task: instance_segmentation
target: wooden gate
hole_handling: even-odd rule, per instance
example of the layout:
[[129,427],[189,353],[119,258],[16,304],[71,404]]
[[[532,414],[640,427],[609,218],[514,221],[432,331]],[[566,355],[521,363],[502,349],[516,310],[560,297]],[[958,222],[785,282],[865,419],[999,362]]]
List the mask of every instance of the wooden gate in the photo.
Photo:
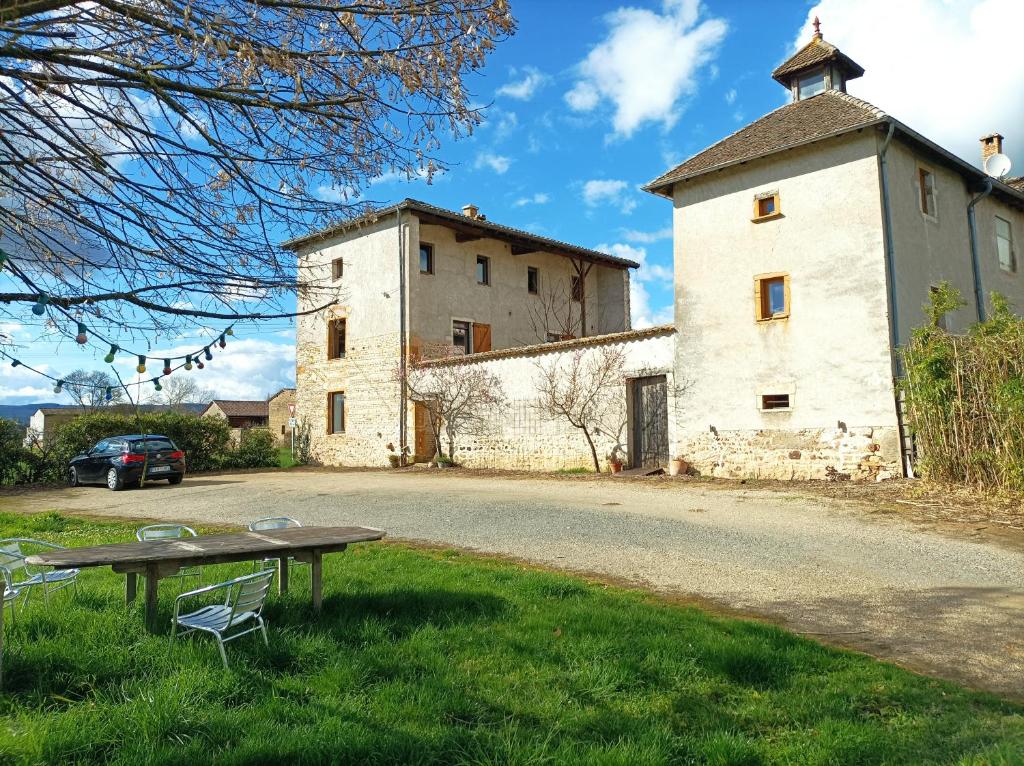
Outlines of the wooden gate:
[[415,402],[415,427],[414,460],[418,462],[425,462],[433,460],[437,452],[433,431],[430,426],[430,416],[428,408],[421,402]]
[[633,468],[653,468],[666,466],[669,459],[667,380],[665,375],[635,378],[632,383],[632,407],[631,412],[632,452],[630,463]]

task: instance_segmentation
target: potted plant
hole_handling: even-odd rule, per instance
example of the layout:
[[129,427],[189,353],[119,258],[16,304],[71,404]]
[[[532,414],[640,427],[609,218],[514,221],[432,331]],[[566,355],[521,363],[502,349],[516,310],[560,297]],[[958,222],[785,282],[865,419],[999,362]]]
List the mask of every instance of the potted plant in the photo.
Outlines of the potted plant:
[[621,445],[616,444],[608,455],[607,458],[610,473],[616,474],[622,471],[623,467],[623,460],[620,451]]
[[690,466],[689,462],[683,456],[676,456],[670,460],[669,467],[669,475],[672,476],[684,475],[688,473]]

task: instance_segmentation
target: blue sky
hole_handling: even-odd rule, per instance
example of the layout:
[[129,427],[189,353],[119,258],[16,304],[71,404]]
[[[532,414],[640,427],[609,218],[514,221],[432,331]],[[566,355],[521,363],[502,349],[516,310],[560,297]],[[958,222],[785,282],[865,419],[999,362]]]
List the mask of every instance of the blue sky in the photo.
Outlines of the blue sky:
[[[636,326],[671,320],[671,202],[639,191],[640,186],[674,165],[785,102],[787,92],[770,78],[770,71],[810,37],[809,20],[818,13],[824,36],[865,67],[868,75],[851,83],[849,89],[972,162],[978,161],[978,136],[997,130],[1003,133],[1017,173],[1024,172],[1024,62],[1011,46],[990,44],[1000,29],[1024,29],[1024,4],[1018,0],[886,0],[757,3],[680,0],[633,2],[512,0],[519,32],[496,49],[483,72],[469,80],[477,104],[486,105],[486,121],[470,138],[444,144],[439,154],[452,168],[429,185],[386,176],[373,182],[364,194],[383,204],[409,196],[454,209],[472,201],[492,220],[638,260],[645,265],[634,275],[633,309]],[[247,329],[203,373],[202,383],[227,398],[258,398],[294,381],[293,335],[287,320]],[[103,367],[101,355],[66,343],[58,347],[39,340],[27,321],[0,323],[0,331],[14,336],[26,361],[57,374],[79,367]],[[0,403],[58,399],[42,380],[4,365],[0,374]],[[182,353],[209,341],[193,336],[175,341]]]

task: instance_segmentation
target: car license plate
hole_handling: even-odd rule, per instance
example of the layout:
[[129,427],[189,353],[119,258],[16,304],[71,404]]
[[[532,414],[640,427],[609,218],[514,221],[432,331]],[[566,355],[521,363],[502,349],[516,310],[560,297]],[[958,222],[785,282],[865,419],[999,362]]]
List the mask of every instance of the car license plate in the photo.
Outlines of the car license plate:
[[168,472],[171,470],[171,466],[154,466],[149,468],[149,473],[153,473]]

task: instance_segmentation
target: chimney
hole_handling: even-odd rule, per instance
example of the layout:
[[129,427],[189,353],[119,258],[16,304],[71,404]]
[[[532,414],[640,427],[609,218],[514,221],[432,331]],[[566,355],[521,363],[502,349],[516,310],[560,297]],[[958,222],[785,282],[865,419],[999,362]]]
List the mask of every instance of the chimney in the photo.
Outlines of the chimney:
[[1002,134],[994,133],[982,137],[980,140],[981,144],[982,158],[983,166],[990,156],[998,153],[1002,153],[1003,138]]
[[480,217],[479,214],[479,208],[475,205],[471,204],[463,205],[462,211],[463,215],[470,218],[475,220]]

